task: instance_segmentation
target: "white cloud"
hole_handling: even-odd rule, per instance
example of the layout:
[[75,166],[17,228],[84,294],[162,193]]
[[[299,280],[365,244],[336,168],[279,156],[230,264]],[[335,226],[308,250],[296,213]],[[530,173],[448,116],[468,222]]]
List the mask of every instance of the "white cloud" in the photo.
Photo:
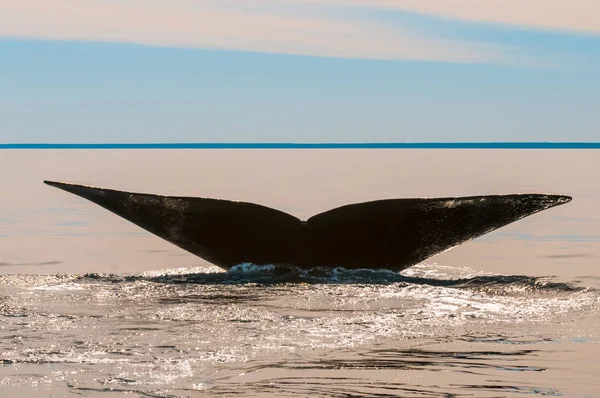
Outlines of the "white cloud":
[[409,59],[454,62],[493,63],[511,63],[516,59],[509,48],[487,44],[430,37],[425,32],[410,30],[369,20],[346,20],[324,9],[323,5],[372,5],[384,6],[392,1],[376,0],[370,3],[353,0],[325,0],[320,2],[308,0],[246,0],[50,0],[0,0],[0,37],[9,37],[123,42],[180,47],[194,47],[322,56],[376,59]]

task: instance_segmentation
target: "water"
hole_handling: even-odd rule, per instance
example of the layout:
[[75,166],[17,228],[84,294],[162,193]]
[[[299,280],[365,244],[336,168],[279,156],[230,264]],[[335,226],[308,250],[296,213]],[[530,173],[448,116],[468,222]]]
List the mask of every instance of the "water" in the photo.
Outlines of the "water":
[[[520,397],[543,396],[600,397],[600,227],[598,211],[600,158],[596,151],[422,150],[297,150],[21,151],[0,151],[0,182],[4,188],[0,208],[0,395],[31,397],[107,396],[176,397],[216,396],[431,397]],[[225,272],[149,234],[90,203],[40,183],[45,178],[135,191],[239,199],[275,207],[303,218],[346,203],[385,198],[537,192],[572,194],[573,202],[524,219],[402,272],[372,271],[275,269],[244,264]]]

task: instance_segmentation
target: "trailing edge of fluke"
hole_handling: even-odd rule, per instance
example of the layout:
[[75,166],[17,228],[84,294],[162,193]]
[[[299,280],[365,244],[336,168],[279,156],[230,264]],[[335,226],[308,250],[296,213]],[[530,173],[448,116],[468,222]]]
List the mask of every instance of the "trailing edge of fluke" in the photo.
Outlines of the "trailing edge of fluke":
[[226,270],[240,263],[291,265],[306,269],[316,267],[334,267],[403,270],[447,249],[540,211],[569,202],[572,197],[560,195],[530,194],[498,195],[447,198],[389,199],[347,205],[318,214],[304,221],[281,211],[251,203],[205,198],[164,196],[120,191],[58,182],[43,181],[48,184],[89,200],[152,233]]

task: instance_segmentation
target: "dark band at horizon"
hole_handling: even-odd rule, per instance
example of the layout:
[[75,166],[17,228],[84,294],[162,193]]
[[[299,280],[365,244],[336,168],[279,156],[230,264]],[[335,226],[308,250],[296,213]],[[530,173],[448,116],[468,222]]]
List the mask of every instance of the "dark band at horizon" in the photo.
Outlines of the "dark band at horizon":
[[414,143],[384,143],[379,143],[26,143],[0,144],[0,149],[600,149],[600,142],[436,142]]

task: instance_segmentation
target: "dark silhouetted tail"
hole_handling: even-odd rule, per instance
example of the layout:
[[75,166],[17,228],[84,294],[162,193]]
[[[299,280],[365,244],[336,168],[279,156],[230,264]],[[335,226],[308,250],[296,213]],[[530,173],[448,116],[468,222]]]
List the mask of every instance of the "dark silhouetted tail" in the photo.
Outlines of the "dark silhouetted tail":
[[569,196],[530,194],[421,199],[392,199],[347,205],[313,216],[306,222],[281,211],[251,203],[204,198],[164,196],[126,192],[57,182],[44,181],[49,185],[59,188],[89,200],[130,221],[148,231],[210,262],[227,269],[241,263],[294,265],[302,268],[325,267],[404,269],[463,242],[477,237],[532,214],[571,201]]

